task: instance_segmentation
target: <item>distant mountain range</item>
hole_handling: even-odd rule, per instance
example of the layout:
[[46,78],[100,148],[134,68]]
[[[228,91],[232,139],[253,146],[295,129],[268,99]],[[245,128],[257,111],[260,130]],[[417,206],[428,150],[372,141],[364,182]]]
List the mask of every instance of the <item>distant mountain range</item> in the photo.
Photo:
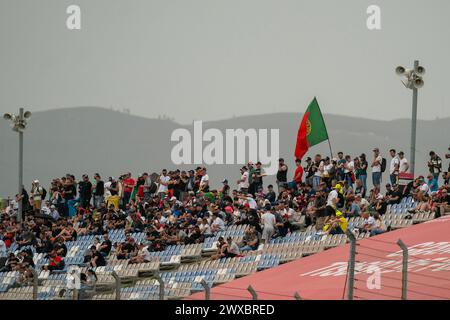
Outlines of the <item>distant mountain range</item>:
[[[34,113],[25,134],[24,151],[24,184],[28,190],[33,179],[38,179],[47,187],[50,179],[72,173],[78,177],[85,172],[91,176],[98,171],[105,179],[109,176],[116,176],[129,171],[136,175],[145,172],[158,172],[163,168],[171,169],[177,167],[185,169],[194,168],[198,165],[175,166],[171,161],[171,150],[176,143],[171,141],[171,133],[178,128],[185,128],[192,132],[192,126],[181,125],[171,120],[161,119],[150,119],[97,107],[78,107]],[[365,152],[370,159],[373,147],[379,147],[389,162],[388,151],[391,147],[404,151],[409,159],[410,129],[410,120],[381,121],[333,115],[324,115],[334,153],[340,151],[355,156]],[[205,122],[202,128],[216,128],[220,130],[241,128],[270,129],[280,129],[280,156],[285,158],[289,168],[289,176],[293,177],[294,161],[293,151],[295,147],[296,136],[302,114],[286,113],[269,114],[237,117],[224,120]],[[443,157],[450,143],[448,130],[450,118],[427,121],[419,121],[417,127],[417,139],[416,172],[423,174],[427,173],[426,164],[429,150],[434,150]],[[0,197],[15,195],[17,188],[18,135],[12,132],[7,121],[0,121]],[[239,171],[240,165],[207,165],[212,185],[218,187],[222,179],[226,177],[233,188],[240,175]],[[309,150],[309,156],[319,153],[329,155],[329,145],[325,142]],[[264,184],[274,183],[275,177],[266,177]],[[448,164],[445,159],[445,169]]]

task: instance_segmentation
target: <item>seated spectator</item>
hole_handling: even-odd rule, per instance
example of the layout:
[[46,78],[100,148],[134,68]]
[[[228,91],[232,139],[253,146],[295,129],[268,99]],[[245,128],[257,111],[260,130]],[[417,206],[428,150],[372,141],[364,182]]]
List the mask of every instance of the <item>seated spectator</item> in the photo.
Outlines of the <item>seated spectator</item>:
[[105,233],[103,236],[104,240],[103,241],[98,248],[98,251],[105,257],[107,257],[109,254],[112,248],[112,242],[110,241],[108,233]]
[[374,213],[373,217],[375,221],[375,223],[371,225],[369,229],[366,230],[370,231],[370,236],[373,236],[381,234],[386,232],[387,230],[387,228],[382,218],[379,213]]
[[343,213],[337,210],[333,213],[328,221],[324,227],[324,230],[326,234],[336,235],[337,234],[345,234],[347,227],[348,224],[346,219],[343,215]]
[[43,266],[43,270],[55,271],[56,270],[63,270],[65,266],[64,260],[63,260],[61,256],[58,255],[56,251],[53,251],[48,255],[49,263],[50,264]]
[[90,263],[89,263],[92,268],[95,268],[100,266],[104,266],[106,265],[106,261],[103,255],[97,250],[96,245],[95,247],[94,245],[90,247],[91,255]]
[[256,250],[258,248],[260,240],[255,228],[254,227],[250,227],[245,230],[245,235],[244,235],[242,243],[240,245],[240,252],[244,252]]
[[388,204],[399,204],[401,200],[402,196],[402,192],[399,189],[398,185],[396,185],[393,187],[392,188],[391,184],[386,184],[386,190],[387,188],[386,196],[386,200]]

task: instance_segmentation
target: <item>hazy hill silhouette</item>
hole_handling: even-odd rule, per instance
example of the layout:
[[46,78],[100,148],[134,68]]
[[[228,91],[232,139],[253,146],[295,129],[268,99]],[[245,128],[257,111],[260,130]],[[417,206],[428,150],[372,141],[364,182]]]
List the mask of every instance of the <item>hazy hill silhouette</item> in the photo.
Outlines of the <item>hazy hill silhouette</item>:
[[[174,129],[182,127],[189,129],[193,126],[180,125],[171,120],[145,118],[97,107],[78,107],[34,113],[25,134],[24,151],[24,185],[29,188],[33,179],[37,178],[47,187],[51,178],[64,175],[69,172],[79,177],[82,173],[87,173],[92,177],[93,173],[98,172],[104,177],[113,176],[129,171],[136,175],[146,171],[151,172],[166,168],[175,168],[171,161],[170,154],[175,143],[170,141],[171,134]],[[356,156],[363,152],[371,157],[371,151],[376,145],[389,160],[388,151],[391,147],[404,151],[409,159],[410,120],[381,121],[334,115],[324,115],[334,152],[341,151]],[[234,129],[232,128],[280,129],[280,155],[285,158],[290,169],[289,176],[292,177],[294,166],[293,152],[298,128],[302,114],[285,113],[245,116],[203,123],[203,128]],[[449,145],[448,136],[448,125],[450,118],[428,121],[419,121],[417,128],[417,171],[423,174],[427,172],[426,164],[429,150],[434,150],[443,157]],[[15,194],[17,186],[18,135],[10,130],[8,122],[0,120],[0,197]],[[226,176],[233,188],[239,175],[240,165],[214,165],[208,167],[212,184],[217,187]],[[329,155],[328,143],[324,142],[310,150],[309,155],[320,153]],[[271,177],[265,179],[265,184],[273,183],[275,179]],[[182,168],[197,167],[193,165]],[[447,161],[443,166],[447,169]]]

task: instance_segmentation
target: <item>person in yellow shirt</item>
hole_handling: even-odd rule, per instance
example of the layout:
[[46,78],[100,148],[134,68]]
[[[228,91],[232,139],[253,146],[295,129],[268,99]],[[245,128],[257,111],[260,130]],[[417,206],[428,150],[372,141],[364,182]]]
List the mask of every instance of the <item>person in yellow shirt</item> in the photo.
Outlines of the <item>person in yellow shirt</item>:
[[347,229],[348,223],[347,219],[343,216],[343,213],[337,210],[336,209],[335,215],[331,217],[327,224],[324,226],[323,231],[324,231],[328,234],[334,235],[337,234],[345,234],[345,233]]

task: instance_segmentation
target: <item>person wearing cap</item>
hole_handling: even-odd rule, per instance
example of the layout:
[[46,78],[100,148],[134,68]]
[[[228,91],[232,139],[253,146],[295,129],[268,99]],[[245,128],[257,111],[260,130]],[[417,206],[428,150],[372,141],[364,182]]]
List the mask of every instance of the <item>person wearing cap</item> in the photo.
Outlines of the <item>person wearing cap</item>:
[[373,150],[374,156],[371,166],[372,170],[372,180],[374,187],[378,188],[379,189],[381,184],[382,176],[382,172],[381,167],[383,159],[378,148],[374,148]]
[[32,184],[32,186],[30,194],[32,201],[33,210],[35,211],[38,210],[40,211],[42,206],[43,194],[44,194],[43,187],[41,187],[39,182],[38,180],[34,180]]
[[219,193],[223,196],[221,197],[227,196],[228,196],[228,195],[230,191],[230,186],[228,185],[228,181],[227,179],[223,179],[222,182],[223,186],[222,187],[219,191]]
[[339,234],[345,234],[347,229],[348,223],[342,212],[338,210],[336,210],[332,215],[330,219],[324,227],[324,231],[328,234],[334,235]]

